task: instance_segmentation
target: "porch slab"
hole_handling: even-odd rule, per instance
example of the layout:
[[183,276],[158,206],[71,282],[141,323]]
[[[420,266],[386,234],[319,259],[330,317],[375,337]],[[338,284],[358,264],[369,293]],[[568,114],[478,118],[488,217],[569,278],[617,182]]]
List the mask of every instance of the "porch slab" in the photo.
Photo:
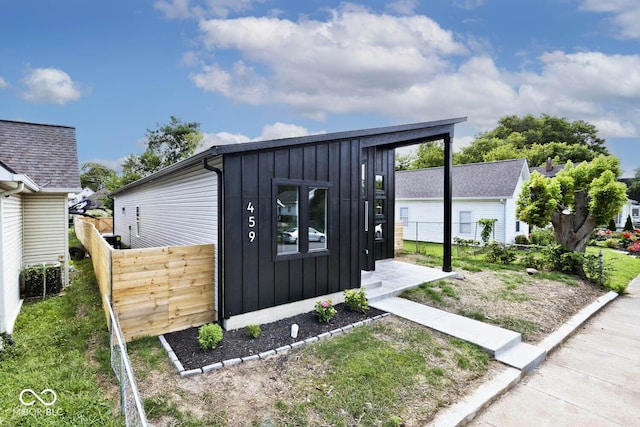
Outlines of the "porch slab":
[[375,271],[366,271],[362,272],[362,287],[366,289],[369,302],[373,302],[381,300],[385,298],[397,296],[405,290],[414,288],[425,282],[430,282],[435,281],[449,277],[455,277],[457,273],[451,272],[444,272],[440,269],[421,266],[391,259],[385,260],[377,261]]

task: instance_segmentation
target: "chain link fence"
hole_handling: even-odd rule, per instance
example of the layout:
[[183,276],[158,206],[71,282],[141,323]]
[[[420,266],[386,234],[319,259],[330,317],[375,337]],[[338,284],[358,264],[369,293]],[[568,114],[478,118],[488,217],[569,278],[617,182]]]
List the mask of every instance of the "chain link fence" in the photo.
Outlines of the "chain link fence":
[[[419,242],[424,242],[443,243],[445,222],[409,221],[403,220],[403,239]],[[480,241],[483,227],[477,220],[464,223],[456,222],[452,222],[452,236],[467,240]],[[497,222],[492,231],[490,240],[501,240],[504,233],[504,226],[502,222]]]
[[139,394],[131,365],[127,355],[126,344],[121,331],[119,321],[110,304],[108,303],[111,327],[110,332],[111,366],[120,384],[121,412],[124,415],[126,426],[138,426],[147,427],[148,424],[142,401]]

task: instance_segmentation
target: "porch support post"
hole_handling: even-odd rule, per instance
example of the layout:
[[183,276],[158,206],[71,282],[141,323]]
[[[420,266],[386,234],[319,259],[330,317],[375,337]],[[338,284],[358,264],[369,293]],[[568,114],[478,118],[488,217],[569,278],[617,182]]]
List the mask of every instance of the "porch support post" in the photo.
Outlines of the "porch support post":
[[443,205],[444,211],[444,229],[443,252],[443,264],[442,268],[444,272],[452,272],[452,183],[452,170],[453,166],[452,153],[452,131],[444,138],[444,180],[443,184],[444,190],[444,201]]

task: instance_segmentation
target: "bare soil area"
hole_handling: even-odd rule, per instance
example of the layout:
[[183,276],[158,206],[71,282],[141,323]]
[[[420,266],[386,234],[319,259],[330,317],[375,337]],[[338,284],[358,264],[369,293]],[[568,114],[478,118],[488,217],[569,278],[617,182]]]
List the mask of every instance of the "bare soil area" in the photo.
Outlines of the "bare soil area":
[[[160,362],[152,366],[134,351],[132,359],[142,397],[171,410],[168,415],[152,417],[151,425],[166,426],[191,424],[196,419],[199,425],[242,426],[249,425],[293,425],[285,419],[278,419],[278,406],[285,402],[295,402],[306,397],[300,394],[299,383],[325,369],[321,361],[313,358],[308,352],[296,350],[264,360],[250,362],[187,378],[181,379],[170,362],[160,356],[164,351],[158,344]],[[521,332],[526,342],[537,343],[605,291],[588,283],[577,280],[558,281],[514,271],[503,272],[483,271],[477,273],[463,272],[460,279],[450,279],[423,287],[431,290],[416,291],[405,297],[445,310],[479,319]],[[454,403],[473,390],[499,370],[501,365],[497,362],[492,362],[486,374],[481,378],[468,377],[452,363],[444,368],[455,378],[445,390],[434,390],[422,385],[414,390],[405,390],[407,405],[420,414],[420,418],[403,418],[403,426],[423,425],[426,419],[431,419],[440,407]],[[394,328],[423,328],[407,321],[390,315],[375,322],[384,322]],[[309,425],[320,425],[310,418]]]
[[588,282],[576,278],[567,282],[545,279],[538,275],[530,275],[525,272],[513,271],[496,272],[491,270],[481,272],[463,272],[460,278],[451,278],[441,282],[430,283],[427,292],[423,292],[419,289],[405,294],[406,298],[453,313],[470,317],[521,333],[524,341],[534,344],[539,342],[562,325],[582,308],[607,292]]

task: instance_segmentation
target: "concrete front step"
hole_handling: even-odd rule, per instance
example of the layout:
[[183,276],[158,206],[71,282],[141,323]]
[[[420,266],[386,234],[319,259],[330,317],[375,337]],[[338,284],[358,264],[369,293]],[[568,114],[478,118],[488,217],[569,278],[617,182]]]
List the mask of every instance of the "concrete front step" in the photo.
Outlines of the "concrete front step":
[[495,355],[495,359],[505,364],[518,369],[526,374],[537,368],[546,358],[547,353],[545,350],[529,344],[522,342],[504,351],[500,352]]

